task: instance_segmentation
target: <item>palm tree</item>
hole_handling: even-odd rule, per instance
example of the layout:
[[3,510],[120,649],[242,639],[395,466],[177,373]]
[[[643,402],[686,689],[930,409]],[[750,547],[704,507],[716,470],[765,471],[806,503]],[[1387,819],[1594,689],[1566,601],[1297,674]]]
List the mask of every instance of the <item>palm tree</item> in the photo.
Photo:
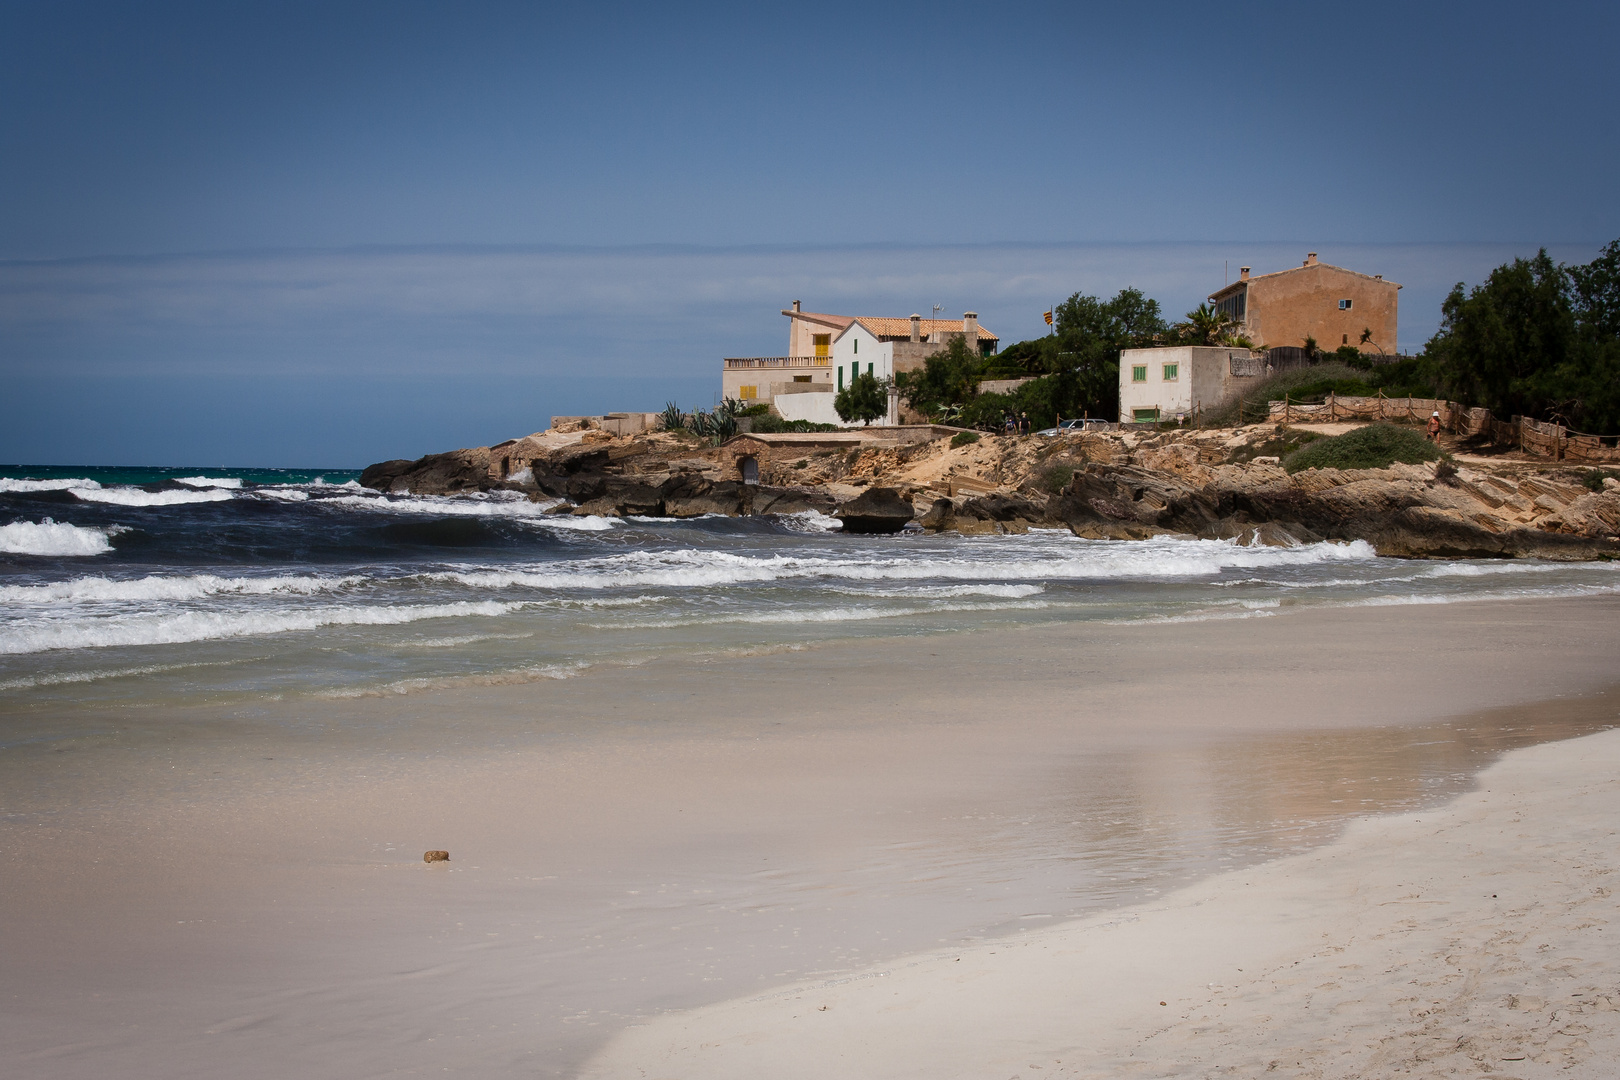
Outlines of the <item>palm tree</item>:
[[1186,314],[1185,321],[1173,328],[1179,337],[1187,343],[1198,345],[1219,345],[1228,337],[1236,322],[1229,314],[1217,310],[1206,303]]

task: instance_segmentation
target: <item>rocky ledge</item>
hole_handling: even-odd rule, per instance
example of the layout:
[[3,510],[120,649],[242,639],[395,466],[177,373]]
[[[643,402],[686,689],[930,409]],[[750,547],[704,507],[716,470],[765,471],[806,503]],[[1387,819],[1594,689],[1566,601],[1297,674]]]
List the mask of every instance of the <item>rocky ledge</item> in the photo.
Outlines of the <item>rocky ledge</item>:
[[372,465],[360,482],[383,492],[432,494],[508,490],[553,503],[553,513],[679,517],[817,512],[840,516],[846,532],[896,532],[914,520],[924,529],[968,534],[1024,532],[1033,527],[1067,528],[1080,537],[1123,540],[1172,535],[1286,546],[1323,540],[1365,540],[1383,555],[1406,557],[1532,557],[1567,560],[1620,558],[1620,481],[1610,478],[1591,491],[1592,473],[1521,461],[1459,460],[1459,466],[1397,465],[1384,469],[1283,471],[1269,448],[1286,443],[1291,429],[1261,424],[1248,429],[1154,434],[1091,433],[1064,439],[985,437],[976,444],[953,448],[945,438],[914,444],[811,445],[710,447],[674,432],[622,437],[544,433],[501,444]]

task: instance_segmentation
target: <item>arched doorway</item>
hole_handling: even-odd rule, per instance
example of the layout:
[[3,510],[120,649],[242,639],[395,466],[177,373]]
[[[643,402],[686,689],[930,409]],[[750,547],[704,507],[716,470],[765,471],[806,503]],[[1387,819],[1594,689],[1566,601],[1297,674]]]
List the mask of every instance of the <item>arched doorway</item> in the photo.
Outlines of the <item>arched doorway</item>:
[[744,456],[739,458],[737,463],[742,480],[745,484],[759,484],[759,471],[757,459],[752,456]]

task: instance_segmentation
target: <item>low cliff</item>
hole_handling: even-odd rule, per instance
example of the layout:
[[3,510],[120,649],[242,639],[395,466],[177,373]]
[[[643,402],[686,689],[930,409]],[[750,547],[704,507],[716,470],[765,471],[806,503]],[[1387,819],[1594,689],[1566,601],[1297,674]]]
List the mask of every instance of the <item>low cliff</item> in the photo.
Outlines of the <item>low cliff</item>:
[[[1620,557],[1620,484],[1611,478],[1592,491],[1585,472],[1515,461],[1406,465],[1364,470],[1311,469],[1289,475],[1276,462],[1299,435],[1285,427],[1258,425],[1223,431],[1087,434],[1059,439],[988,436],[959,447],[944,438],[907,445],[870,441],[712,447],[677,432],[618,437],[541,434],[512,442],[372,465],[360,482],[379,490],[423,495],[508,489],[555,502],[556,513],[685,517],[709,514],[832,513],[880,487],[911,503],[922,528],[971,534],[1021,532],[1031,527],[1064,527],[1085,538],[1130,539],[1169,534],[1285,545],[1323,540],[1367,540],[1382,554],[1406,557],[1526,557],[1584,559]],[[743,482],[745,460],[758,483]]]

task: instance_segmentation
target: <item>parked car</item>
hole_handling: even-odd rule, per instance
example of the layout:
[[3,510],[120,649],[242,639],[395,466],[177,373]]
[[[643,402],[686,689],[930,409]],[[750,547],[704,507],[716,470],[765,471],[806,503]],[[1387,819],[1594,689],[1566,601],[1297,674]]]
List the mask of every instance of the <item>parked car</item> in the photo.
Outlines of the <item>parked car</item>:
[[1060,421],[1057,427],[1045,429],[1035,433],[1041,436],[1052,437],[1060,435],[1076,434],[1088,430],[1105,430],[1111,426],[1110,422],[1102,419],[1094,418],[1074,418]]

